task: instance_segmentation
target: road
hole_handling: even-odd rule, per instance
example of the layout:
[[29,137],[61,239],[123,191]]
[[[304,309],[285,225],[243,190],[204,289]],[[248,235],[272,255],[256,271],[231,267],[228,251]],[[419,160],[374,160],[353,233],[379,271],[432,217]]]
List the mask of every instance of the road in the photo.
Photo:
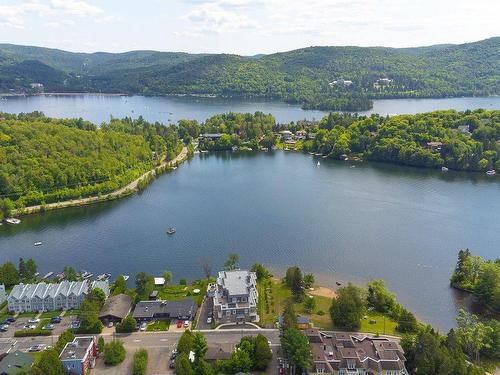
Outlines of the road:
[[[187,157],[188,153],[187,147],[183,147],[182,151],[171,161],[167,161],[163,160],[160,165],[142,175],[122,188],[101,196],[94,196],[78,199],[64,201],[47,204],[43,206],[43,210],[49,210],[77,206],[87,205],[96,203],[102,201],[110,200],[118,198],[127,192],[137,190],[138,182],[152,174],[156,173],[157,170],[167,165],[172,166],[182,161]],[[13,210],[13,215],[16,216],[22,214],[28,214],[38,212],[42,209],[42,205],[34,205],[17,210]]]

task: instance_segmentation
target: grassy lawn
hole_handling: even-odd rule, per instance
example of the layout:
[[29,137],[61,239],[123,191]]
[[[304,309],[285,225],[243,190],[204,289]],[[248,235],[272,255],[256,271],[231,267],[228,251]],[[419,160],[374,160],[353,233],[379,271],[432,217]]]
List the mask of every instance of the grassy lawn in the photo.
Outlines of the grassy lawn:
[[[263,281],[258,283],[258,290],[259,294],[258,309],[261,320],[263,326],[274,324],[277,320],[278,316],[282,313],[287,300],[291,298],[291,290],[277,279]],[[315,328],[327,330],[335,330],[330,314],[331,298],[320,296],[313,296],[316,302],[316,306],[312,314],[308,313],[304,307],[304,303],[294,303],[294,308],[297,314],[309,316]],[[395,330],[397,323],[388,317],[385,318],[385,325],[383,315],[375,312],[369,312],[366,319],[362,319],[360,332],[364,332],[378,334],[401,335]],[[372,325],[369,321],[375,321]],[[310,297],[306,296],[303,301]]]
[[37,313],[31,312],[22,312],[24,313],[19,313],[17,317],[20,318],[24,317],[33,318],[37,315]]
[[45,312],[41,314],[40,319],[49,319],[56,316],[59,316],[61,312],[59,311],[48,311],[50,312]]
[[[166,301],[171,300],[171,301],[180,300],[186,297],[192,297],[198,304],[200,306],[207,288],[208,282],[207,280],[197,280],[191,285],[181,285],[169,284],[162,288],[157,288],[159,294],[159,298]],[[196,294],[192,291],[199,288],[200,292]]]
[[42,330],[42,327],[50,323],[50,318],[41,318],[41,320],[39,324],[38,324],[36,329],[38,330]]
[[[70,317],[73,316],[77,316],[79,314],[79,310],[77,309],[69,309],[71,310],[66,310],[64,316]],[[57,313],[60,315],[61,313],[62,312]]]
[[148,324],[146,331],[150,332],[155,331],[168,331],[170,325],[170,321],[166,320],[157,320]]

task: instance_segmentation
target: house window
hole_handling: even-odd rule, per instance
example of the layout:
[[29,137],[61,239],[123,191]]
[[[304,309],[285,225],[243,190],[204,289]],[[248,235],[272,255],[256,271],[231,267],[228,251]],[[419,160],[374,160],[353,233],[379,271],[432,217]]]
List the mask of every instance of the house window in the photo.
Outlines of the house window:
[[242,302],[247,302],[247,298],[246,297],[242,297]]
[[236,314],[236,310],[233,310],[232,313],[234,316]]

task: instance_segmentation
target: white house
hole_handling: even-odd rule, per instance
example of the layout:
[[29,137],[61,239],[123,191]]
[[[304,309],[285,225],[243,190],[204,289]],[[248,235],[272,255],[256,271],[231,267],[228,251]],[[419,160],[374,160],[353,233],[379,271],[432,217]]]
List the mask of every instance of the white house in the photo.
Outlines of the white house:
[[0,304],[4,302],[6,299],[6,295],[5,286],[2,284],[0,284]]
[[218,276],[213,299],[214,309],[214,318],[221,323],[232,323],[255,322],[259,322],[259,316],[257,313],[257,303],[258,297],[256,273],[245,270],[235,270],[231,271],[220,271]]
[[63,281],[59,283],[55,284],[40,283],[36,284],[19,284],[15,285],[8,297],[8,310],[12,312],[32,312],[77,309],[86,297],[90,289],[97,288],[101,288],[107,297],[110,293],[108,281],[89,281],[88,280],[75,282]]

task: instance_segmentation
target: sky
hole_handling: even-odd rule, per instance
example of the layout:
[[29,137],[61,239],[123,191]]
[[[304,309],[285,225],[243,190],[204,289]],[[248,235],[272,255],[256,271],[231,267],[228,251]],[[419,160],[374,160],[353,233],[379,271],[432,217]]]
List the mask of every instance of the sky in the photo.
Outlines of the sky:
[[344,45],[406,47],[448,43],[465,43],[500,35],[500,0],[238,0],[0,0],[0,42],[56,48],[77,52],[93,52],[97,51],[118,52],[141,49],[198,53],[231,53],[245,55],[264,54],[318,45]]

